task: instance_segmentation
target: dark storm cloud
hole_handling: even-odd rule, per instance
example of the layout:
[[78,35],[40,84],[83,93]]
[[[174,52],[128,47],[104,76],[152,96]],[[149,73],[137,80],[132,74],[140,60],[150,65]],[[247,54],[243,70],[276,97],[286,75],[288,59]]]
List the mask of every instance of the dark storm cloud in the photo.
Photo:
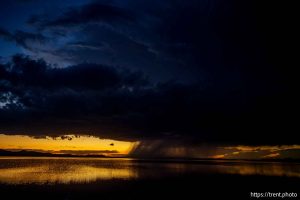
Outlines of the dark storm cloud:
[[[290,101],[280,96],[285,95],[276,93],[262,97],[248,91],[236,90],[215,84],[209,84],[201,82],[191,85],[187,85],[174,82],[161,83],[153,85],[144,78],[142,74],[108,66],[89,64],[83,64],[65,68],[52,68],[42,61],[34,61],[17,55],[10,64],[2,65],[0,69],[1,91],[1,133],[20,133],[32,135],[56,135],[69,133],[76,134],[88,134],[115,139],[132,140],[150,140],[158,138],[162,140],[179,140],[184,143],[201,142],[227,143],[238,144],[271,144],[279,142],[284,143],[293,143],[295,137],[292,131],[295,126],[295,120],[289,115]],[[281,137],[284,132],[285,138]]]
[[94,90],[106,88],[114,88],[114,87],[142,85],[145,81],[139,74],[120,72],[116,69],[94,64],[84,64],[73,66],[66,68],[49,68],[43,60],[38,61],[34,61],[27,58],[23,58],[22,56],[15,56],[13,59],[13,64],[3,72],[5,80],[10,82],[15,87],[34,87],[45,87],[45,89],[59,89],[63,87],[67,89],[90,90]]

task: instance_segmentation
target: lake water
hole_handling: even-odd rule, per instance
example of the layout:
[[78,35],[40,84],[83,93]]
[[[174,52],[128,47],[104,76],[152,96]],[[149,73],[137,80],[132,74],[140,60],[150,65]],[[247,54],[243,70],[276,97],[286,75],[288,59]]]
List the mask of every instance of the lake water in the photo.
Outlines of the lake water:
[[209,161],[205,160],[195,161],[175,161],[145,160],[122,158],[44,158],[22,157],[2,157],[0,160],[0,183],[10,185],[41,184],[77,184],[92,183],[97,181],[116,180],[130,180],[153,179],[159,179],[189,174],[194,174],[198,175],[205,174],[220,174],[250,176],[258,175],[259,176],[286,177],[300,178],[300,164],[296,163],[264,162],[236,161]]

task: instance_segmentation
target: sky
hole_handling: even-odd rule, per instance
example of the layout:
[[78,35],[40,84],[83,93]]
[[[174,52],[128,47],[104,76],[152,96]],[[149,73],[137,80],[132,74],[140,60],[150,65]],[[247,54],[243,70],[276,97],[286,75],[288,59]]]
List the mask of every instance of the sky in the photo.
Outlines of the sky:
[[[55,138],[65,135],[81,136],[90,135],[96,138],[139,144],[128,153],[143,156],[177,156],[181,157],[252,158],[299,158],[300,147],[297,137],[299,127],[296,118],[298,113],[297,80],[295,52],[292,48],[298,35],[294,7],[283,2],[223,0],[74,0],[47,1],[37,0],[3,0],[0,7],[0,129],[2,144],[7,144],[3,138],[8,137],[23,136],[35,141],[45,137]],[[104,147],[100,145],[98,151],[102,151]]]
[[3,149],[13,151],[28,150],[33,151],[50,153],[57,154],[69,154],[90,155],[88,154],[96,155],[119,156],[123,156],[128,154],[136,144],[131,142],[117,141],[105,139],[101,139],[97,137],[89,136],[83,136],[65,135],[62,137],[47,137],[43,138],[35,139],[31,137],[22,135],[8,135],[0,134],[0,149]]

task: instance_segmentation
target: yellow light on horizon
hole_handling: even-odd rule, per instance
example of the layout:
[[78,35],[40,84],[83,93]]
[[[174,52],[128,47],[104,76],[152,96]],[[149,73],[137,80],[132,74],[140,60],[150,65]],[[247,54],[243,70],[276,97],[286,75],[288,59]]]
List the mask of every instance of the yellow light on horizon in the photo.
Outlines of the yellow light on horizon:
[[42,138],[34,138],[29,136],[21,135],[10,135],[0,134],[0,149],[9,150],[22,150],[26,149],[46,151],[59,153],[59,151],[74,151],[74,153],[81,151],[96,151],[94,152],[101,151],[116,151],[120,154],[128,154],[131,150],[135,144],[135,142],[120,141],[108,139],[101,139],[97,137],[81,135],[82,136],[77,137],[73,135],[66,135],[68,139],[63,139],[59,137],[55,138],[48,137]]

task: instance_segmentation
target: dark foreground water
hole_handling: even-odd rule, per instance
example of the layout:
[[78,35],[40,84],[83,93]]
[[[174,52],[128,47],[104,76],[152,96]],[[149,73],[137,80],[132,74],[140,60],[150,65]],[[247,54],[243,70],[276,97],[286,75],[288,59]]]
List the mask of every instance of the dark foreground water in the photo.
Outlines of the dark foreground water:
[[137,199],[175,198],[186,199],[213,199],[217,198],[244,199],[250,199],[250,192],[299,192],[300,197],[300,163],[267,162],[233,161],[219,161],[199,160],[195,161],[169,160],[150,160],[115,158],[111,159],[107,158],[38,158],[2,157],[0,160],[0,190],[2,199],[115,199],[126,198]]

